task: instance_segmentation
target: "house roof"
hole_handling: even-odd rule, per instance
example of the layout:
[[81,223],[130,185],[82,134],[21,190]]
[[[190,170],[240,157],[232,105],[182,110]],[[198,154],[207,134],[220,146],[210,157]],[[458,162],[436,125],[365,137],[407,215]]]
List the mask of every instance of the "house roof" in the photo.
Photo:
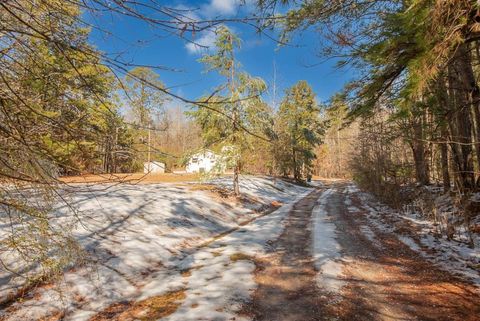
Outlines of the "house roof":
[[212,154],[217,155],[216,153],[211,150],[207,149],[203,150],[202,150],[195,153],[189,156],[191,157],[189,158],[202,156],[208,153]]
[[152,161],[148,162],[144,162],[144,164],[148,164],[151,163],[149,164],[162,165],[166,165],[162,162],[156,161]]

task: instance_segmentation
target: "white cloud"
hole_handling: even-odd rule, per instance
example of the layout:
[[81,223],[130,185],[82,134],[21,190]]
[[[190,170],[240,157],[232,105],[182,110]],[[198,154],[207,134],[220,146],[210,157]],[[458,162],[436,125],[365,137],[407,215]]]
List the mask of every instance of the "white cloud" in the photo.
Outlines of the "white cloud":
[[175,8],[176,12],[181,15],[183,20],[187,22],[194,22],[202,20],[197,9],[183,5],[177,5]]
[[201,6],[201,10],[202,14],[208,17],[218,16],[222,16],[227,17],[235,14],[241,11],[251,11],[255,6],[255,0],[210,0],[207,4]]
[[209,6],[213,12],[218,13],[216,14],[229,15],[235,13],[236,10],[239,4],[239,0],[211,0]]
[[187,51],[192,54],[197,54],[205,51],[214,46],[215,41],[216,37],[215,33],[212,31],[206,31],[201,37],[197,39],[193,39],[192,42],[187,43],[185,47],[186,47]]
[[[227,18],[241,11],[243,13],[252,11],[255,6],[255,0],[209,0],[204,4],[195,9],[194,8],[181,5],[177,7],[188,20],[195,21],[201,21],[205,19],[213,19],[216,17],[222,17]],[[198,54],[204,52],[213,46],[216,38],[215,32],[212,30],[201,32],[199,38],[195,39],[185,45],[185,47],[190,54]]]

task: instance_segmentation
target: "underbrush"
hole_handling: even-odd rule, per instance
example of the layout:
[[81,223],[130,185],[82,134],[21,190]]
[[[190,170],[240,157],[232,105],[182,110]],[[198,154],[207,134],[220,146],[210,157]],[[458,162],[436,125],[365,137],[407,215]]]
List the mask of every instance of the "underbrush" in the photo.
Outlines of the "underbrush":
[[432,222],[435,227],[435,235],[466,243],[471,247],[474,247],[476,238],[480,235],[480,193],[475,193],[462,194],[452,191],[445,193],[442,187],[437,185],[421,186],[413,184],[402,184],[377,181],[374,185],[365,180],[356,180],[358,187],[371,193],[380,201],[397,210],[400,214],[408,216],[418,216]]

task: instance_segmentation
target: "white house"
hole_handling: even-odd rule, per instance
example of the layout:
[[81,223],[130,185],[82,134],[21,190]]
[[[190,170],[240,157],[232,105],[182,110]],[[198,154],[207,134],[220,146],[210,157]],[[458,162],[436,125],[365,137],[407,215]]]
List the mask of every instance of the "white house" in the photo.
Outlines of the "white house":
[[150,173],[165,173],[165,164],[160,162],[154,161],[150,161],[152,162],[145,162],[144,165],[144,172],[145,174]]
[[218,164],[220,157],[213,152],[209,150],[205,150],[195,154],[190,157],[186,166],[186,173],[200,173],[209,172],[213,169],[223,172],[224,170],[223,166],[218,166]]

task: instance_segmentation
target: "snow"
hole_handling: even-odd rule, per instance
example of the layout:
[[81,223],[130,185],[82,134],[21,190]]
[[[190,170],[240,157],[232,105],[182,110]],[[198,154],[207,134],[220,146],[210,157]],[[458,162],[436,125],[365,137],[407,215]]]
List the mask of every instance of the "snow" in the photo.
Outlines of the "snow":
[[255,290],[256,285],[253,279],[254,263],[249,260],[239,260],[233,263],[231,256],[240,253],[246,257],[253,257],[265,255],[269,249],[269,240],[275,240],[280,235],[284,228],[283,221],[292,207],[294,202],[306,196],[309,190],[300,194],[290,203],[281,207],[270,215],[262,217],[213,243],[208,247],[187,258],[188,266],[193,272],[187,283],[186,298],[176,312],[164,319],[171,321],[206,320],[245,320],[236,314],[241,308],[241,303],[249,300],[250,294]]
[[[362,201],[362,207],[368,211],[368,216],[370,225],[382,232],[386,233],[395,234],[398,239],[410,248],[441,268],[454,274],[469,280],[478,287],[480,287],[480,243],[477,236],[475,248],[470,248],[466,243],[453,240],[449,240],[445,237],[438,236],[437,229],[434,222],[424,218],[409,207],[402,211],[397,211],[376,201],[372,195],[364,192],[358,192],[358,195]],[[408,223],[411,227],[408,235],[403,232],[399,232],[394,225],[404,223]],[[352,185],[351,190],[359,190]]]
[[480,192],[476,192],[478,193],[474,193],[471,197],[471,200],[474,201],[475,201],[479,202],[480,200]]
[[336,230],[333,221],[333,217],[329,216],[325,207],[329,197],[335,191],[332,189],[326,189],[319,198],[312,212],[313,240],[313,251],[314,265],[319,272],[316,279],[317,286],[331,292],[338,292],[344,284],[340,277],[342,272],[343,264],[339,261],[341,257],[340,251],[341,249],[335,238]]
[[344,203],[347,208],[348,212],[354,214],[360,212],[360,209],[353,205],[352,199],[350,197],[351,194],[356,192],[358,190],[352,185],[348,185],[345,189],[344,194],[345,196]]
[[375,246],[380,249],[382,249],[384,248],[376,238],[374,231],[368,226],[366,225],[361,225],[359,228],[363,235]]
[[397,236],[400,241],[406,245],[412,250],[417,252],[421,250],[420,246],[411,238],[407,236],[402,235],[398,235],[400,236]]
[[[35,320],[59,310],[67,311],[67,315],[64,320],[86,320],[117,301],[138,300],[180,289],[185,289],[186,298],[176,313],[170,316],[169,320],[226,319],[231,318],[239,307],[230,303],[239,299],[247,300],[254,286],[252,273],[255,265],[247,260],[231,261],[230,256],[238,252],[253,256],[263,253],[268,249],[268,240],[279,235],[283,228],[281,221],[289,211],[290,204],[284,206],[269,215],[258,218],[258,210],[273,202],[287,203],[302,197],[311,190],[271,178],[246,176],[240,179],[240,190],[252,199],[250,203],[231,203],[202,190],[192,190],[189,185],[181,186],[170,184],[129,185],[125,184],[106,186],[91,185],[75,191],[70,202],[78,211],[81,222],[74,231],[74,237],[89,254],[92,263],[65,272],[64,277],[53,286],[37,289],[31,298],[14,304],[15,312],[2,316],[7,320]],[[0,272],[0,280],[8,280],[0,285],[0,298],[15,290],[15,283],[6,278],[6,272]],[[75,218],[68,206],[60,205],[56,210],[65,220]],[[231,179],[218,179],[208,183],[231,189]],[[254,222],[239,228],[240,223],[255,218]],[[229,231],[233,232],[215,241],[215,237]],[[191,271],[189,278],[181,274],[183,270]],[[200,246],[210,240],[214,241],[205,247]]]

